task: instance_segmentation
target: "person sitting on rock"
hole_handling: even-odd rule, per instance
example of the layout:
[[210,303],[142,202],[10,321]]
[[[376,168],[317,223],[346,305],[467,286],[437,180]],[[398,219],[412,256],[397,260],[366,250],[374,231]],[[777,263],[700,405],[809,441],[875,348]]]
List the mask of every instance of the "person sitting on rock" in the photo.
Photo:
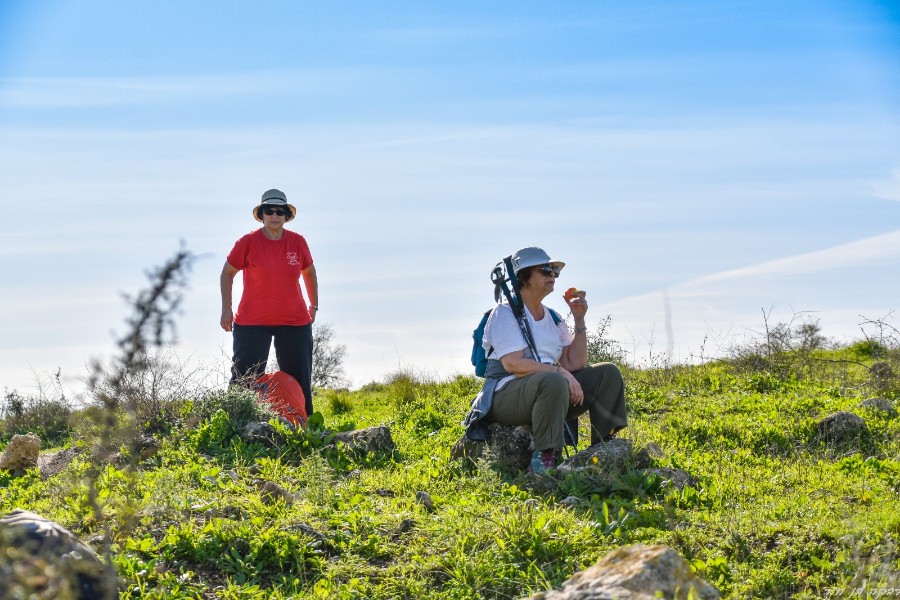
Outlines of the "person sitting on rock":
[[565,262],[551,259],[542,248],[529,247],[518,250],[511,258],[520,288],[519,292],[538,355],[533,357],[511,307],[506,303],[495,306],[486,324],[483,341],[488,360],[485,388],[493,391],[484,420],[509,425],[531,425],[534,451],[527,471],[542,474],[556,466],[556,453],[565,446],[564,422],[586,412],[590,413],[591,445],[610,439],[627,424],[624,383],[619,369],[611,362],[588,365],[586,315],[588,307],[584,291],[574,291],[563,296],[574,320],[574,336],[564,321],[556,322],[542,302],[553,290]]

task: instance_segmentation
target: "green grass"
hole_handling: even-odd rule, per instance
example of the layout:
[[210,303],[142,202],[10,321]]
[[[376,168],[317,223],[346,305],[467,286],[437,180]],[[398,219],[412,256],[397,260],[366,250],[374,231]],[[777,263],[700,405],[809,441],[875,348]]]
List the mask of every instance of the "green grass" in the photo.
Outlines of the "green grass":
[[[234,437],[235,419],[246,420],[251,412],[241,399],[209,392],[179,406],[155,456],[131,468],[102,467],[94,477],[103,518],[94,516],[87,498],[88,452],[82,453],[67,472],[44,481],[36,474],[0,475],[0,512],[24,507],[54,519],[88,541],[111,528],[113,561],[122,579],[122,598],[516,598],[556,586],[618,546],[635,543],[667,543],[728,598],[818,598],[863,587],[872,598],[880,590],[900,587],[900,420],[857,406],[873,395],[898,400],[900,389],[870,378],[871,348],[859,344],[845,349],[786,354],[761,360],[625,371],[631,425],[622,433],[639,447],[653,441],[666,453],[657,465],[684,468],[699,484],[678,491],[635,470],[611,482],[573,474],[552,495],[530,491],[524,476],[496,473],[483,463],[471,469],[450,462],[450,448],[462,433],[460,423],[481,381],[467,377],[431,382],[403,372],[353,392],[324,390],[314,399],[330,431],[389,424],[397,449],[391,454],[360,456],[344,448],[326,446],[317,431],[288,433],[286,446],[279,451],[242,443]],[[853,411],[866,419],[867,434],[834,449],[820,439],[817,422],[837,410]],[[256,479],[276,482],[296,495],[294,504],[263,502]],[[574,492],[581,500],[575,508],[562,508],[558,501]],[[415,500],[420,490],[433,497],[434,513]]]

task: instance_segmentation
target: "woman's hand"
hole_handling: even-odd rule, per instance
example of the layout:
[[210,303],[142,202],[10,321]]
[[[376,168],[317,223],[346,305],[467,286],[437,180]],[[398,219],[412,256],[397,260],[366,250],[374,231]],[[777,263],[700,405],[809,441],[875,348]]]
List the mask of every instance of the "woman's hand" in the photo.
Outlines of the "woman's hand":
[[586,300],[586,292],[582,290],[576,290],[575,288],[571,288],[566,291],[563,297],[571,312],[575,320],[584,319],[588,306]]
[[571,406],[577,406],[582,404],[584,400],[584,393],[580,384],[569,371],[559,366],[559,373],[565,377],[569,385],[570,397],[569,401]]
[[220,319],[220,324],[224,331],[228,332],[232,331],[233,323],[233,311],[225,307],[222,311]]

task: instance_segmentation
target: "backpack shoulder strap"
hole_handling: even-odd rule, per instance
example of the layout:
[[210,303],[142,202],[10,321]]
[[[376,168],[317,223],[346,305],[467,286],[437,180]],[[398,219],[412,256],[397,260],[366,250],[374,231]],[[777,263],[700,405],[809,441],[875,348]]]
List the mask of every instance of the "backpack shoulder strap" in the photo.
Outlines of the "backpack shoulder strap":
[[551,317],[556,325],[557,325],[563,321],[562,317],[554,310],[548,307],[547,308],[547,309],[550,313]]

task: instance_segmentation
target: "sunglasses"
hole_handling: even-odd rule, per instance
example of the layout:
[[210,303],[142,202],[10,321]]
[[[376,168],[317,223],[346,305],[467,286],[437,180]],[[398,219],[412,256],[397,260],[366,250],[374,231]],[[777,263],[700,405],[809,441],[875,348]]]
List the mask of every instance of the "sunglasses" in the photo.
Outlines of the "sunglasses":
[[284,209],[278,208],[264,208],[263,211],[264,214],[269,216],[274,215],[280,216],[284,216],[288,213]]
[[560,273],[560,267],[553,265],[546,264],[538,267],[541,273],[542,273],[546,276],[552,275],[555,277],[559,277]]

